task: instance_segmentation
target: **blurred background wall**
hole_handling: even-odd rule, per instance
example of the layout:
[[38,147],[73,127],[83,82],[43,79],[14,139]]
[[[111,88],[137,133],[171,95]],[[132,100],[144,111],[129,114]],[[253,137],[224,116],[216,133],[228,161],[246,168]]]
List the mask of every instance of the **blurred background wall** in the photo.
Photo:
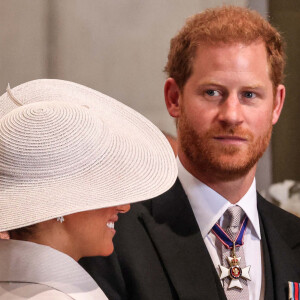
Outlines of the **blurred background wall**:
[[[13,87],[23,82],[39,78],[56,78],[68,80],[83,84],[116,98],[142,113],[164,131],[175,134],[174,122],[168,114],[164,106],[163,88],[165,77],[163,70],[166,61],[170,40],[181,27],[187,17],[209,7],[217,6],[225,3],[250,7],[257,10],[265,17],[269,16],[269,3],[265,0],[191,0],[187,1],[177,0],[113,0],[0,0],[0,92],[4,92],[8,81]],[[289,148],[282,158],[278,152],[272,166],[272,154],[274,150],[270,148],[260,163],[257,174],[258,190],[266,189],[272,181],[272,168],[277,172],[275,165],[279,157],[285,163],[292,155]],[[297,172],[288,173],[288,169],[292,169],[297,162],[291,158],[286,172],[274,178],[279,179],[300,176]],[[293,140],[291,125],[286,125],[284,132],[290,132],[289,139],[282,143],[282,149]],[[279,23],[281,7],[277,5],[276,10],[272,5],[272,11],[278,16],[270,19]],[[299,118],[292,125],[293,129],[300,126]],[[292,113],[297,117],[299,113],[299,101],[297,114],[292,107]],[[284,113],[290,114],[288,102]],[[296,76],[293,80],[289,75],[288,80],[298,81]],[[283,28],[288,31],[292,23]],[[297,58],[293,57],[292,63],[296,63]],[[296,147],[300,147],[299,138]],[[292,39],[294,31],[290,33]],[[275,145],[279,145],[277,139]]]
[[287,55],[286,78],[285,82],[287,91],[285,105],[278,124],[275,128],[272,141],[273,154],[272,158],[273,164],[273,179],[275,182],[287,179],[292,179],[300,182],[300,95],[299,91],[300,73],[300,1],[288,0],[283,1],[279,0],[272,0],[270,3],[270,13],[272,23],[276,24],[285,37],[287,44]]

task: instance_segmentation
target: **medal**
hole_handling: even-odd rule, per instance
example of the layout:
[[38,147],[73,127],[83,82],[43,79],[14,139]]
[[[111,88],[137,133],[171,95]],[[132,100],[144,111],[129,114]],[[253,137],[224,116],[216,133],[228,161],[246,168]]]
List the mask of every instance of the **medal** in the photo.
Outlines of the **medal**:
[[239,265],[241,259],[240,257],[236,257],[235,252],[235,243],[233,243],[232,253],[232,257],[227,257],[230,267],[229,269],[223,266],[219,265],[221,272],[220,279],[223,279],[229,276],[231,279],[230,283],[228,287],[229,288],[237,287],[238,288],[242,289],[242,286],[238,278],[242,278],[247,280],[251,280],[250,277],[249,273],[250,269],[250,265],[242,269]]
[[221,272],[220,279],[223,279],[229,276],[231,280],[228,288],[232,288],[236,287],[242,289],[242,286],[239,279],[242,278],[246,280],[251,280],[249,273],[251,265],[244,268],[240,268],[240,262],[241,258],[236,256],[236,251],[235,253],[236,246],[240,246],[244,244],[244,235],[246,227],[248,222],[248,218],[246,216],[243,221],[239,232],[236,238],[233,242],[226,232],[216,223],[212,229],[212,231],[225,247],[232,250],[231,256],[227,258],[230,267],[229,268],[219,265]]

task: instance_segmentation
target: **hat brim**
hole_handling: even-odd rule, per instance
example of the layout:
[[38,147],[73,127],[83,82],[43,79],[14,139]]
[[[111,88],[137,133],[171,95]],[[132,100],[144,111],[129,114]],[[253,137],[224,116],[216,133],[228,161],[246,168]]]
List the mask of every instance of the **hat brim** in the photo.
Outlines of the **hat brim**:
[[[109,129],[110,139],[109,152],[105,162],[101,167],[87,169],[84,176],[71,175],[53,180],[36,182],[23,184],[19,182],[9,186],[2,184],[0,175],[0,232],[30,225],[61,216],[83,211],[102,208],[136,202],[153,198],[167,191],[175,182],[177,175],[176,161],[172,149],[167,140],[157,127],[140,114],[114,99],[94,90],[78,84],[61,80],[43,79],[29,82],[12,89],[13,96],[24,105],[31,103],[43,101],[61,101],[86,106],[105,123]],[[2,117],[16,107],[6,92],[0,99]]]

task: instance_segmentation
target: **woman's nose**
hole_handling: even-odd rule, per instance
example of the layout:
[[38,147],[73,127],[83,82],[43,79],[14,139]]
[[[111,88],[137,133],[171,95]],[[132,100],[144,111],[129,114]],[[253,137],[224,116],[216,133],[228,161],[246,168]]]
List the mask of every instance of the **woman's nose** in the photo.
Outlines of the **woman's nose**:
[[130,204],[125,204],[127,205],[120,205],[116,207],[117,211],[120,213],[127,213],[130,209]]

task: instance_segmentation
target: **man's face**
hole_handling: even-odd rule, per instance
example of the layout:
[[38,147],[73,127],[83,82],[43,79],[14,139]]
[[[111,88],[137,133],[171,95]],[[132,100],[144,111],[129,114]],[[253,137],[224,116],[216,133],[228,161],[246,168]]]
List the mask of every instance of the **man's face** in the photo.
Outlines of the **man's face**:
[[268,146],[272,130],[272,125],[277,122],[281,109],[284,97],[284,86],[279,86],[274,96],[273,87],[270,78],[265,47],[262,41],[245,46],[241,44],[210,46],[200,46],[193,62],[193,73],[186,83],[183,90],[178,99],[178,132],[180,157],[189,163],[189,168],[195,171],[195,176],[199,172],[204,172],[222,180],[233,180],[245,175],[253,168]]

